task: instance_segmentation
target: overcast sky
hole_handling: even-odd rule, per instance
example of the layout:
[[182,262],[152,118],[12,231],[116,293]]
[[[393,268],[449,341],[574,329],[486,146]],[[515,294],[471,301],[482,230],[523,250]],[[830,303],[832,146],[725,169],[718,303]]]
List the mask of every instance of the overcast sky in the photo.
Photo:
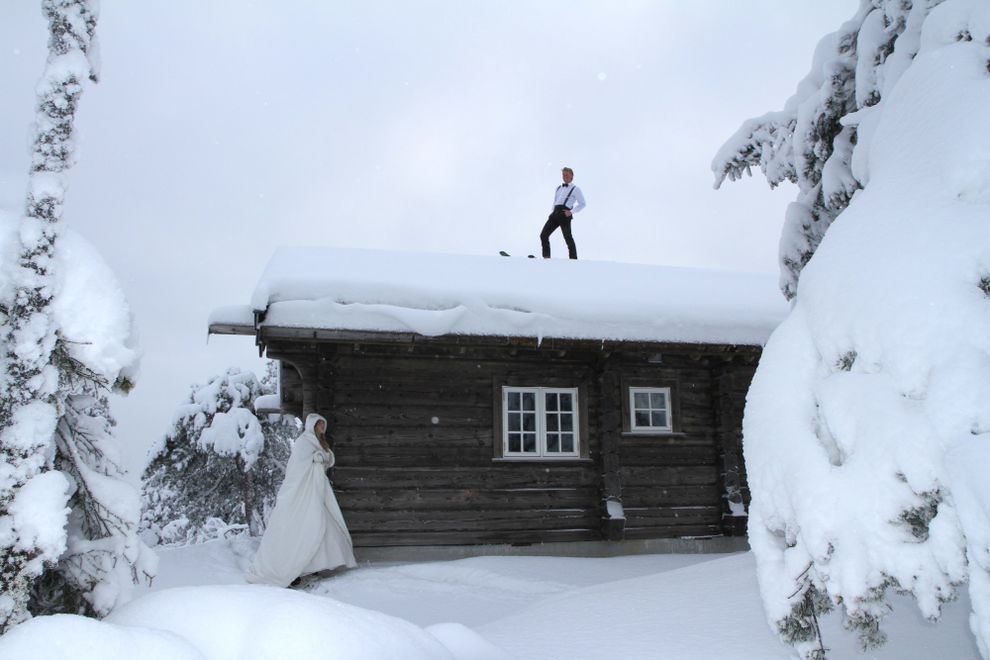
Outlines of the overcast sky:
[[[163,433],[189,386],[233,365],[260,368],[251,339],[206,337],[208,315],[215,306],[246,303],[275,245],[309,244],[476,254],[535,253],[562,165],[572,166],[589,204],[572,226],[582,258],[776,273],[777,243],[785,206],[796,194],[794,187],[770,191],[762,176],[713,190],[709,161],[745,118],[780,108],[808,69],[816,41],[853,15],[859,0],[498,0],[364,0],[325,2],[317,0],[101,0],[102,80],[86,89],[78,118],[79,162],[72,171],[64,221],[92,241],[121,280],[136,315],[144,356],[137,390],[113,404],[130,466],[139,468],[148,444]],[[47,35],[38,0],[4,0],[0,36],[0,206],[17,209],[23,205],[35,84],[43,68]],[[559,234],[554,237],[555,256],[567,255]]]

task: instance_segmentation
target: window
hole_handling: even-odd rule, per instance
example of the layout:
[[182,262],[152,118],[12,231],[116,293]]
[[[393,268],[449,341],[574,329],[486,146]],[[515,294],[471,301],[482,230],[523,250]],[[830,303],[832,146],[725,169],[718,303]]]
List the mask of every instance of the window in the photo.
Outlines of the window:
[[503,457],[553,458],[558,457],[579,457],[577,388],[536,388],[502,387],[503,424]]
[[634,432],[668,432],[672,431],[670,408],[670,388],[629,387],[629,396],[630,430]]

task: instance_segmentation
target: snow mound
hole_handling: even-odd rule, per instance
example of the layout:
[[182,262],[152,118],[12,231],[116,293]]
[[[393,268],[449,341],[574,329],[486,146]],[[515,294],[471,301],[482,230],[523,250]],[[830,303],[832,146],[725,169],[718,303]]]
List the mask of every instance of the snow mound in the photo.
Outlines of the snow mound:
[[252,586],[218,586],[177,588],[150,594],[115,611],[107,620],[114,624],[157,628],[172,632],[190,641],[210,660],[259,660],[276,657],[320,659],[440,659],[453,657],[440,642],[417,626],[390,616],[292,590]]
[[147,628],[115,625],[76,615],[54,615],[35,618],[17,626],[0,638],[0,657],[4,660],[30,659],[35,660],[64,660],[69,657],[78,660],[122,660],[136,658],[143,660],[206,660],[204,655],[182,638],[169,632]]
[[271,658],[305,658],[309,660],[435,660],[452,659],[503,660],[506,656],[469,629],[452,623],[436,627],[436,635],[405,621],[381,613],[292,590],[240,585],[178,588],[151,593],[116,610],[102,622],[66,615],[39,617],[0,639],[0,658],[76,658],[80,660],[120,660],[164,658],[216,660],[267,660]]

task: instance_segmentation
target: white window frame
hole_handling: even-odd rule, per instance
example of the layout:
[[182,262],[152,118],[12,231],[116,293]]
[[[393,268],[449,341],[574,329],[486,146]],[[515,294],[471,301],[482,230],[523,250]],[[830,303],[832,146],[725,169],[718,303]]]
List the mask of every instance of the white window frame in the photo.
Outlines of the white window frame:
[[[506,459],[521,460],[547,460],[580,458],[581,445],[578,388],[502,386],[502,457]],[[536,393],[536,452],[509,452],[508,394],[511,392],[526,393]],[[551,393],[562,394],[570,394],[572,398],[573,434],[573,452],[547,452],[546,405],[546,395]]]
[[[667,433],[672,432],[673,428],[672,422],[671,395],[669,387],[629,387],[629,418],[630,430],[634,433]],[[636,420],[636,416],[635,395],[640,393],[653,394],[663,394],[665,401],[665,410],[667,424],[664,426],[645,426],[637,425]],[[659,410],[651,407],[647,410]]]

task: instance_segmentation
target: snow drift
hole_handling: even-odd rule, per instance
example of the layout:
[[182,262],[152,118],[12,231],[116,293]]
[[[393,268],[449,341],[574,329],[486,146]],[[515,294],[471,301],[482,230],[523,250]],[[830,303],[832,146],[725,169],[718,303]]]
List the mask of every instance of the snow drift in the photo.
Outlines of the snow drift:
[[187,660],[258,660],[278,658],[395,660],[438,660],[458,658],[497,659],[504,656],[468,628],[454,624],[437,626],[435,635],[402,619],[294,590],[252,586],[179,587],[150,594],[121,607],[100,623],[72,615],[40,617],[21,625],[0,639],[0,657],[57,660],[70,656],[83,660],[178,659]]

